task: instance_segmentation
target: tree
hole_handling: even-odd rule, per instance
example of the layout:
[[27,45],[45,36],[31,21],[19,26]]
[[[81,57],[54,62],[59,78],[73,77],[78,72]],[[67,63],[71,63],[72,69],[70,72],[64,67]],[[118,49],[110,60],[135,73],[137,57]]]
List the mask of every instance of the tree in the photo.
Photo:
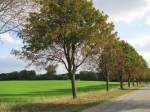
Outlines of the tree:
[[[134,72],[134,77],[133,81],[135,81],[136,80],[138,86],[138,83],[140,79],[144,81],[147,80],[146,78],[148,67],[147,63],[146,62],[142,56],[138,55],[136,59],[135,67]],[[134,83],[135,82],[133,82],[133,83]]]
[[96,64],[98,64],[98,68],[97,70],[103,73],[105,77],[106,81],[106,90],[109,91],[109,84],[110,76],[114,75],[116,72],[116,57],[118,52],[117,51],[118,48],[117,43],[118,42],[117,38],[113,37],[112,37],[108,39],[107,38],[107,42],[105,42],[104,46],[100,49],[102,49],[102,53],[101,51],[98,59],[98,61],[96,58]]
[[105,45],[103,49],[103,52],[101,53],[99,61],[97,61],[99,66],[98,69],[99,70],[101,70],[105,76],[106,80],[106,86],[107,92],[109,89],[109,80],[112,79],[119,80],[120,82],[120,88],[123,89],[123,83],[125,79],[125,78],[129,77],[130,79],[131,71],[133,71],[133,65],[135,62],[136,61],[134,55],[137,54],[137,53],[132,46],[125,42],[126,41],[121,41],[115,38],[112,40],[111,38]]
[[124,66],[125,70],[126,78],[128,81],[128,86],[130,89],[131,83],[130,85],[133,70],[134,69],[134,65],[136,61],[136,58],[135,58],[137,54],[136,50],[129,44],[128,43],[124,43],[125,48],[124,46],[125,50],[124,48],[125,62]]
[[93,81],[97,81],[98,79],[98,74],[94,72],[90,71],[80,71],[80,73],[78,75],[78,79],[82,80]]
[[49,65],[45,68],[47,72],[47,74],[52,75],[56,74],[56,71],[57,65]]
[[31,13],[21,33],[20,38],[22,38],[24,42],[24,46],[21,52],[15,52],[15,54],[18,54],[30,60],[35,64],[41,64],[46,65],[54,63],[60,63],[64,65],[69,74],[71,81],[73,98],[77,98],[77,91],[75,81],[75,74],[77,70],[88,58],[95,50],[96,47],[101,45],[103,38],[112,37],[110,36],[115,35],[114,29],[114,25],[108,22],[108,16],[93,7],[92,1],[84,0],[36,0],[36,3],[40,4],[40,11]]

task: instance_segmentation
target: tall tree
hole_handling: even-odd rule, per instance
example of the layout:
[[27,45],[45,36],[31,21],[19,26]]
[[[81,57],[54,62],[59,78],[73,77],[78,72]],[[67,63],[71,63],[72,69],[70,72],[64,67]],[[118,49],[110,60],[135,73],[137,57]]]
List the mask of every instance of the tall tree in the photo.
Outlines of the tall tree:
[[24,42],[24,46],[21,52],[15,52],[15,54],[19,54],[24,57],[30,60],[35,64],[41,64],[45,65],[53,63],[62,63],[65,67],[69,74],[71,81],[73,98],[77,98],[77,91],[75,81],[75,74],[77,70],[87,59],[93,52],[96,52],[95,48],[101,45],[103,38],[111,37],[112,35],[116,35],[114,28],[113,24],[108,22],[108,16],[93,7],[92,1],[84,0],[36,0],[36,3],[40,5],[40,11],[38,12],[31,13],[23,30],[22,30],[20,38],[22,38]]

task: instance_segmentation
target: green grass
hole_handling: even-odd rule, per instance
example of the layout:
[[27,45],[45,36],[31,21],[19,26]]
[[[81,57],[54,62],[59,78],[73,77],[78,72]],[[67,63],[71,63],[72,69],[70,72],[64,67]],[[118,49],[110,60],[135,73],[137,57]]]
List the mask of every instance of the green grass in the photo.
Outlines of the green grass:
[[[26,102],[41,99],[52,99],[61,97],[66,96],[71,96],[71,88],[70,81],[0,81],[0,101],[1,103],[8,102],[12,103],[13,102]],[[87,93],[87,92],[103,90],[105,89],[105,82],[101,81],[77,81],[78,92],[79,94],[83,93]],[[113,82],[111,82],[111,87],[118,87],[119,85],[119,83]]]
[[[74,100],[72,99],[71,94],[71,88],[70,81],[0,81],[0,112],[80,112],[83,110],[101,103],[110,101],[113,98],[115,98],[124,94],[126,94],[136,89],[140,88],[140,87],[128,89],[121,90],[119,89],[112,89],[108,92],[105,91],[105,82],[101,81],[77,81],[78,93],[78,99]],[[110,84],[110,88],[117,88],[120,84],[116,82],[111,82]]]

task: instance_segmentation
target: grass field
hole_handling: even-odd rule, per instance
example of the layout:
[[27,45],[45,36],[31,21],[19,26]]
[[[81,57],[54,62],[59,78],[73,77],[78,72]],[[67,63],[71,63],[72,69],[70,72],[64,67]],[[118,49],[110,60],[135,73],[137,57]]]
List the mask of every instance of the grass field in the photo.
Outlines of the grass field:
[[[112,89],[111,91],[107,92],[105,90],[105,82],[101,81],[77,81],[78,93],[78,99],[74,100],[72,99],[71,94],[71,88],[70,81],[0,81],[0,112],[80,112],[83,110],[109,100],[130,92],[139,88],[134,88],[122,90],[118,89]],[[120,84],[116,82],[111,82],[110,85],[111,88],[117,88]]]
[[[27,101],[40,99],[45,98],[51,99],[60,97],[65,96],[71,96],[71,88],[70,81],[0,81],[0,102],[25,102]],[[105,82],[99,81],[77,81],[77,85],[79,94],[82,93],[86,93],[92,91],[96,91],[105,89]],[[120,83],[112,82],[111,83],[111,87],[117,87],[119,84]]]

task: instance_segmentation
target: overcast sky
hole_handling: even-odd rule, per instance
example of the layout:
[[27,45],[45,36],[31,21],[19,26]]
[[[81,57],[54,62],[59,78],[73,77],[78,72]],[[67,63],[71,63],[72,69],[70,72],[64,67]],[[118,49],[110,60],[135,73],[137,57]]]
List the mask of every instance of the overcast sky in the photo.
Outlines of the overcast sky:
[[[138,52],[146,59],[150,67],[150,46],[149,48],[150,42],[150,0],[93,0],[94,4],[94,5],[97,9],[102,10],[110,17],[110,20],[114,22],[116,31],[117,31],[120,38],[127,41],[128,42],[135,47]],[[0,73],[5,72],[9,72],[17,70],[21,70],[24,69],[27,64],[21,60],[19,60],[15,57],[10,55],[10,51],[13,49],[19,49],[22,45],[22,44],[21,40],[17,39],[13,34],[7,33],[0,36],[4,42],[0,43]],[[62,73],[64,72],[64,68],[63,67],[59,67],[58,69],[58,73]],[[34,67],[30,68],[31,69]]]

